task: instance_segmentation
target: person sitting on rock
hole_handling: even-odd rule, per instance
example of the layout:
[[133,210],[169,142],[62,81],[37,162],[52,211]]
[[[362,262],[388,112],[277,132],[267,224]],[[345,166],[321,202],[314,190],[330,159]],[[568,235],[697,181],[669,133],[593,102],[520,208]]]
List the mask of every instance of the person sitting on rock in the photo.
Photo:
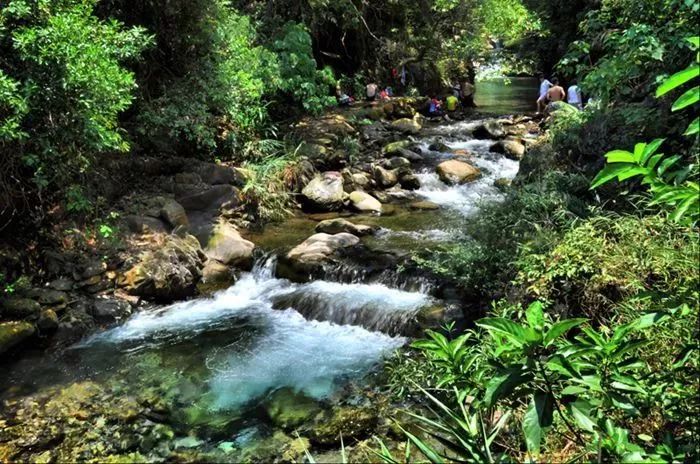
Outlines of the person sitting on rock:
[[453,94],[449,95],[446,99],[446,108],[448,112],[452,112],[456,111],[459,101],[458,97]]
[[431,117],[439,117],[443,115],[442,106],[442,102],[436,96],[432,96],[429,105],[428,115]]

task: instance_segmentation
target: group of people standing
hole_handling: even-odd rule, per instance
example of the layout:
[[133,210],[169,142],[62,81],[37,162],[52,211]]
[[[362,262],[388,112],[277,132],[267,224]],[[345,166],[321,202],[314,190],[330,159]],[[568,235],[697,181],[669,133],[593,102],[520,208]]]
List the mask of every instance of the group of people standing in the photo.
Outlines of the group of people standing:
[[540,83],[539,94],[537,101],[537,107],[539,114],[550,108],[550,105],[555,106],[557,102],[565,101],[569,104],[580,110],[583,108],[583,97],[580,89],[574,80],[566,91],[561,86],[557,77],[553,77],[550,82],[543,74],[539,74],[539,79]]

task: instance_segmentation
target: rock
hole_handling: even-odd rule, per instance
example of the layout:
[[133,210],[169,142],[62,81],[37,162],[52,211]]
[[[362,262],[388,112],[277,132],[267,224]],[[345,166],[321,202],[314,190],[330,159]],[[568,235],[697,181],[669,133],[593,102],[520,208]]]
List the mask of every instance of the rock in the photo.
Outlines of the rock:
[[392,158],[382,161],[382,165],[385,169],[389,169],[408,168],[411,164],[409,160],[405,158],[401,157],[392,157]]
[[373,170],[374,178],[378,185],[384,188],[388,188],[392,187],[398,183],[398,176],[396,170],[389,170],[385,169],[380,166],[374,166]]
[[89,262],[83,266],[83,270],[80,274],[80,279],[84,280],[89,279],[96,276],[100,276],[105,273],[107,269],[107,265],[103,262],[98,260],[94,260]]
[[491,147],[490,151],[504,154],[507,158],[518,161],[524,157],[526,150],[525,146],[517,140],[507,139],[509,140],[503,140],[498,142]]
[[225,203],[237,203],[237,191],[232,185],[214,185],[208,189],[179,198],[178,201],[186,211],[202,211],[217,210]]
[[208,184],[213,185],[232,184],[241,187],[246,183],[243,178],[239,173],[239,172],[229,167],[212,163],[201,163],[194,170],[199,176],[202,181]]
[[316,232],[329,234],[348,233],[358,236],[363,236],[371,234],[375,231],[375,228],[365,225],[357,225],[345,219],[338,218],[336,219],[330,219],[320,222],[315,228]]
[[399,181],[401,188],[408,190],[418,190],[421,186],[419,178],[413,173],[409,172],[404,174],[400,176]]
[[436,141],[429,145],[428,149],[432,151],[443,153],[447,153],[452,152],[452,149],[442,141]]
[[249,268],[252,264],[253,256],[255,245],[251,242],[243,238],[235,227],[226,222],[219,222],[214,228],[206,246],[204,252],[208,259],[217,261],[226,265],[240,266]]
[[112,322],[126,319],[127,317],[131,315],[131,306],[128,302],[121,300],[97,298],[92,305],[91,313],[95,318],[97,320],[101,322]]
[[8,322],[0,323],[0,354],[4,353],[21,343],[30,337],[35,334],[35,327],[31,324],[27,322]]
[[353,246],[359,244],[359,238],[354,235],[347,233],[340,233],[332,235],[324,233],[317,233],[307,239],[288,253],[286,258],[301,263],[313,263],[320,262],[324,260],[340,249]]
[[472,136],[477,139],[499,139],[505,137],[506,133],[501,123],[497,121],[493,120],[488,120],[482,125],[476,128],[473,132]]
[[500,190],[503,191],[507,189],[512,183],[511,179],[505,178],[499,178],[494,181],[494,186]]
[[230,267],[215,260],[208,260],[202,271],[202,282],[208,284],[230,282],[234,280]]
[[129,215],[124,218],[129,231],[139,234],[156,233],[163,233],[167,231],[167,228],[164,222],[156,218],[148,216],[143,216]]
[[402,157],[408,160],[412,163],[419,163],[424,161],[424,158],[419,154],[413,151],[406,149],[399,149],[396,153]]
[[170,200],[165,203],[160,211],[160,217],[172,227],[174,228],[180,226],[189,226],[189,221],[185,209],[181,204],[174,200]]
[[60,306],[65,306],[68,300],[67,294],[62,291],[44,288],[35,288],[26,292],[26,296],[38,301],[41,305]]
[[47,285],[54,290],[60,291],[64,291],[63,292],[72,290],[74,286],[74,282],[70,279],[63,278],[59,278],[52,281]]
[[381,151],[383,155],[390,155],[397,154],[400,150],[408,148],[412,143],[411,141],[407,140],[400,140],[402,141],[393,142],[388,144],[383,147]]
[[4,300],[1,304],[2,311],[0,313],[2,317],[16,319],[36,319],[41,311],[41,307],[40,303],[32,299],[26,298],[18,298],[12,297]]
[[436,210],[441,208],[438,204],[428,201],[419,201],[409,204],[409,208],[416,210]]
[[352,173],[352,181],[355,186],[365,189],[371,186],[371,180],[372,182],[371,176],[367,173],[362,172],[358,173]]
[[407,118],[401,118],[391,123],[391,129],[399,132],[411,134],[418,134],[422,128],[421,124],[414,118],[413,119]]
[[439,164],[436,169],[439,176],[442,181],[449,185],[460,184],[471,182],[479,178],[481,174],[479,170],[466,162],[455,160],[448,160]]
[[183,237],[171,235],[161,247],[155,250],[143,253],[139,258],[139,262],[119,277],[119,285],[131,294],[149,299],[166,302],[184,298],[193,294],[197,283],[200,279],[203,266],[203,261],[206,257],[203,252],[197,239],[190,234]]
[[371,435],[378,423],[378,416],[376,412],[368,408],[354,407],[337,407],[327,416],[313,426],[311,437],[312,442],[322,445],[330,445],[340,443],[341,435],[345,442],[352,438],[356,439],[365,436]]
[[472,152],[466,149],[453,149],[455,150],[451,150],[451,153],[456,156],[454,157],[463,158],[470,158],[474,155],[473,154]]
[[305,204],[310,208],[316,210],[328,211],[337,210],[342,207],[345,195],[342,176],[339,172],[329,171],[317,175],[306,185],[302,191],[302,196]]
[[382,213],[382,204],[378,200],[367,193],[360,191],[355,191],[350,194],[349,199],[352,207],[356,210],[360,212],[371,212]]
[[283,429],[288,430],[294,429],[313,419],[321,410],[320,406],[316,401],[300,392],[295,391],[289,387],[284,387],[272,393],[265,403],[264,407],[268,415],[274,424]]
[[43,333],[52,332],[56,330],[59,325],[58,317],[55,311],[51,309],[46,309],[42,311],[36,324],[39,330]]

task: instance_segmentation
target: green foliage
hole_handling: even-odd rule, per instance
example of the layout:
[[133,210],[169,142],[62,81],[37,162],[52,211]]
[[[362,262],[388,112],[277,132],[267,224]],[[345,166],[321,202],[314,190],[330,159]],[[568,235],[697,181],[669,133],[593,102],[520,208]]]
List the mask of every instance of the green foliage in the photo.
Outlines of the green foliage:
[[174,38],[164,46],[174,53],[192,53],[182,49],[196,45],[196,51],[189,61],[180,64],[183,68],[174,77],[158,82],[157,98],[144,97],[138,120],[138,130],[150,143],[159,142],[205,158],[217,155],[222,158],[230,158],[265,127],[268,117],[264,95],[275,91],[273,80],[277,72],[276,55],[256,44],[256,33],[248,17],[239,14],[230,8],[227,1],[218,0],[213,2],[200,3],[191,16],[183,18],[181,27],[193,31],[189,41]]
[[[593,180],[591,188],[596,188],[614,179],[621,182],[639,176],[643,185],[648,185],[652,197],[651,204],[666,206],[672,208],[671,220],[694,225],[700,220],[700,186],[697,181],[698,167],[697,162],[684,165],[679,163],[682,159],[681,155],[666,156],[657,152],[663,143],[664,139],[658,139],[648,144],[637,143],[633,152],[622,150],[612,150],[605,155],[608,164]],[[696,63],[666,79],[657,89],[656,96],[662,96],[700,76],[700,51],[696,59]],[[672,111],[678,111],[700,102],[700,89],[697,85],[678,97],[672,107]],[[697,117],[684,133],[689,136],[695,135],[699,120]],[[700,40],[697,36],[687,40],[697,48]]]
[[550,249],[537,251],[537,244],[524,243],[515,264],[518,273],[515,283],[524,288],[528,295],[594,318],[610,320],[615,304],[645,295],[636,305],[648,309],[651,301],[658,301],[668,295],[691,297],[694,286],[699,278],[697,267],[700,251],[693,231],[669,223],[659,216],[644,217],[604,215],[595,217],[574,226]]
[[307,111],[313,114],[319,114],[325,107],[336,105],[336,99],[329,91],[336,82],[332,70],[328,68],[318,70],[313,54],[311,38],[306,29],[301,24],[289,23],[284,28],[282,32],[282,38],[274,42],[273,47],[278,56],[279,62],[279,89],[288,95]]
[[104,21],[92,14],[97,0],[28,1],[12,0],[0,12],[0,47],[2,51],[0,78],[0,109],[3,119],[0,129],[0,144],[9,167],[2,175],[31,175],[37,187],[44,189],[50,186],[60,188],[75,174],[86,169],[95,155],[109,151],[124,151],[129,148],[118,125],[118,116],[132,103],[135,80],[133,74],[124,68],[124,63],[137,57],[151,41],[142,28],[127,29],[116,20]]
[[[415,434],[406,432],[408,438],[430,462],[454,461],[489,462],[507,459],[506,448],[492,449],[493,439],[514,420],[519,421],[521,442],[525,444],[531,457],[547,457],[547,437],[559,436],[575,445],[580,458],[635,460],[672,458],[681,459],[693,450],[693,437],[677,429],[676,436],[631,435],[630,427],[666,399],[675,398],[678,392],[672,378],[677,382],[684,377],[682,370],[698,371],[697,346],[688,337],[673,344],[681,352],[672,369],[654,370],[640,355],[649,343],[648,336],[677,317],[687,320],[694,313],[688,307],[648,313],[615,327],[592,327],[583,319],[552,320],[539,301],[529,306],[522,317],[516,316],[517,308],[508,310],[505,317],[487,317],[476,322],[482,331],[469,331],[451,342],[434,332],[428,332],[429,340],[417,344],[438,371],[447,369],[461,374],[445,384],[456,392],[444,401],[424,390],[424,394],[436,410],[436,417],[410,414],[420,424],[423,437],[431,437],[443,445],[446,451],[436,450]],[[692,402],[692,388],[682,390],[683,400]],[[683,417],[669,417],[665,420],[674,421]],[[511,455],[512,459],[521,460],[519,455]],[[502,412],[496,416],[491,415],[497,410]]]

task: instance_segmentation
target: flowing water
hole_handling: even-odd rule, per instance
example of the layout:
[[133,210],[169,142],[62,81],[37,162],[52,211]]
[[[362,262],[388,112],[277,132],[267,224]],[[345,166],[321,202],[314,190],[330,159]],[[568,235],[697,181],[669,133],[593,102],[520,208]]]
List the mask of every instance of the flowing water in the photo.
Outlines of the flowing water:
[[[170,425],[199,444],[200,440],[237,445],[271,427],[269,420],[258,408],[272,393],[287,388],[332,408],[354,384],[362,386],[365,378],[384,358],[406,343],[405,335],[422,312],[444,304],[429,295],[429,288],[420,281],[406,282],[397,278],[396,272],[386,272],[372,280],[355,273],[299,284],[275,277],[275,254],[270,252],[232,286],[209,297],[139,312],[122,325],[99,333],[54,356],[26,357],[10,365],[0,379],[0,398],[20,398],[47,388],[67,388],[79,382],[95,382],[115,397],[152,395],[167,403]],[[484,174],[477,182],[459,186],[447,186],[440,181],[432,166],[451,155],[434,151],[427,155],[426,168],[418,174],[422,186],[415,194],[442,207],[436,211],[414,211],[398,206],[390,216],[361,216],[350,220],[381,227],[375,236],[362,239],[369,248],[407,253],[436,246],[460,238],[460,225],[485,202],[499,201],[502,194],[493,184],[496,179],[515,177],[519,163],[489,152],[491,141],[471,140],[464,135],[479,122],[470,121],[446,125],[434,131],[438,136],[444,133],[449,148],[471,151],[473,162]],[[293,246],[312,234],[317,221],[301,216],[250,238],[268,252]],[[491,83],[484,93],[480,85],[482,111],[521,110],[521,87],[494,87]],[[494,93],[506,100],[492,108],[488,105]],[[427,147],[433,138],[424,140]],[[448,134],[461,134],[451,139]]]

